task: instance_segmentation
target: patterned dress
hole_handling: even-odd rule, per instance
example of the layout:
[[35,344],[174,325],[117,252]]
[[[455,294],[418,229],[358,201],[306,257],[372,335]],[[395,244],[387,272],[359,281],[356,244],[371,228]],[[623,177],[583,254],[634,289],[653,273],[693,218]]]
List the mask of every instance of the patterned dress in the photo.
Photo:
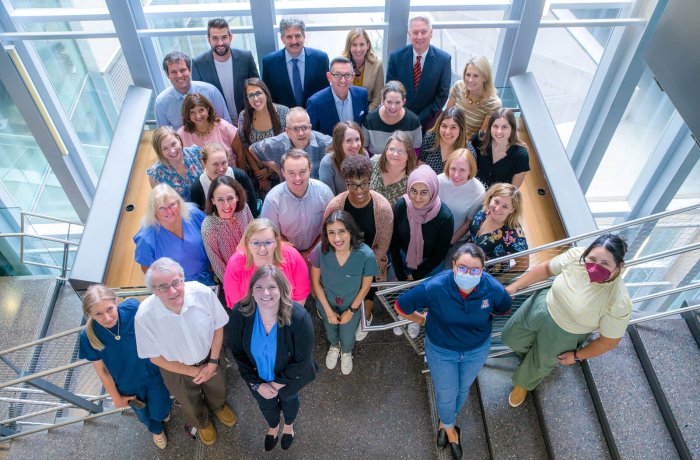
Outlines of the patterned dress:
[[373,167],[370,182],[370,189],[379,193],[387,199],[392,207],[393,209],[394,203],[406,193],[408,176],[407,174],[399,181],[393,184],[387,185],[384,184],[381,174],[381,170],[378,165],[378,159],[381,155],[377,155],[372,158]]
[[[247,151],[250,145],[254,143],[273,136],[275,135],[272,128],[265,131],[258,131],[251,125],[251,131],[249,135],[245,134],[242,128],[244,125],[244,121],[246,117],[246,112],[242,111],[239,115],[238,128],[239,126],[239,133],[244,150]],[[283,105],[275,104],[274,105],[277,117],[280,119],[283,133],[286,126],[286,118],[289,108]]]
[[158,159],[154,165],[146,170],[147,175],[155,180],[156,183],[165,183],[172,187],[187,203],[191,201],[190,191],[191,185],[196,181],[203,172],[203,168],[201,162],[201,147],[194,145],[190,147],[183,148],[183,152],[186,170],[186,177],[181,176],[171,165],[161,163]]
[[207,216],[202,223],[201,232],[205,250],[214,271],[219,280],[223,281],[227,263],[231,257],[236,251],[237,246],[242,239],[246,227],[253,218],[252,214],[247,204],[246,204],[243,210],[234,213],[231,219],[223,219],[213,214]]
[[[471,241],[479,246],[483,249],[487,259],[492,259],[520,252],[528,249],[526,238],[521,226],[517,225],[514,229],[505,225],[488,233],[478,235],[480,228],[487,216],[485,211],[481,208],[477,213],[472,220],[469,227],[469,234]],[[497,267],[491,267],[490,272],[495,273],[503,272],[509,268],[507,263]]]
[[444,167],[445,163],[442,159],[441,149],[439,144],[436,145],[436,137],[435,132],[429,131],[424,135],[421,147],[419,160],[431,167],[435,172],[438,175],[444,172]]

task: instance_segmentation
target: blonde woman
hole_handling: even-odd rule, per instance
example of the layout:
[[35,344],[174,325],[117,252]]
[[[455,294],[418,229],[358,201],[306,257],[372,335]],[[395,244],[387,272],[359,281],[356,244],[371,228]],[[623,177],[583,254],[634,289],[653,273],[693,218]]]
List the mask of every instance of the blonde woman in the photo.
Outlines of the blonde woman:
[[138,418],[152,434],[153,440],[158,448],[165,449],[167,445],[167,439],[163,427],[163,421],[167,421],[172,405],[168,391],[163,383],[159,369],[147,359],[142,359],[137,356],[134,326],[134,319],[140,303],[135,299],[129,299],[118,305],[115,293],[101,284],[96,284],[89,287],[82,301],[83,312],[87,320],[85,328],[80,335],[79,358],[91,361],[102,384],[112,400],[115,407],[123,408],[131,404]]
[[370,38],[366,30],[360,28],[356,28],[349,31],[346,41],[345,48],[341,55],[351,60],[354,72],[353,86],[362,86],[368,90],[369,110],[375,110],[380,104],[381,92],[384,81],[384,76],[383,67],[381,59],[374,54]]
[[484,129],[488,119],[492,112],[501,108],[502,103],[496,92],[493,82],[493,75],[490,63],[484,56],[477,56],[469,60],[463,71],[463,79],[455,83],[451,90],[447,104],[448,108],[456,106],[464,113],[466,138],[470,139],[473,135]]
[[[522,209],[522,197],[520,192],[514,185],[505,183],[498,183],[492,185],[486,194],[481,208],[470,222],[469,229],[469,234],[472,242],[478,245],[485,253],[487,260],[523,251],[528,249],[527,241],[521,225]],[[519,271],[527,269],[529,259],[525,257],[518,261]],[[490,267],[492,274],[495,270],[502,271],[509,267]]]

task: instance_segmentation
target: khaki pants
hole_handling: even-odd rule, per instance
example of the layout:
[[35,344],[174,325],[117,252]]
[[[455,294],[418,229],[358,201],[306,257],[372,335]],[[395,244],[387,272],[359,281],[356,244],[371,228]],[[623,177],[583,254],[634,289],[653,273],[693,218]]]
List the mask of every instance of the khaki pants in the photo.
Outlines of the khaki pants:
[[576,350],[586,339],[589,334],[576,334],[568,332],[557,325],[551,317],[547,309],[546,298],[548,290],[543,290],[526,300],[520,308],[508,321],[503,330],[502,335],[502,341],[524,360],[512,375],[513,383],[530,391],[534,389],[558,364],[558,355],[564,352]]
[[161,368],[161,374],[164,382],[169,391],[180,404],[186,421],[190,425],[201,429],[207,427],[211,422],[210,410],[216,412],[222,409],[226,401],[226,369],[222,366],[223,358],[217,368],[217,374],[209,380],[199,385],[195,384],[192,377],[185,375],[171,372]]

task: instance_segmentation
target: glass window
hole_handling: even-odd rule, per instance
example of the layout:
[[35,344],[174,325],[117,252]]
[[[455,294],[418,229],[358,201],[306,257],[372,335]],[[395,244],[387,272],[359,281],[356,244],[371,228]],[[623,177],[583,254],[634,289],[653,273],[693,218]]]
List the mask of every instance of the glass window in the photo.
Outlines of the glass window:
[[[0,157],[0,182],[14,200],[14,204],[25,211],[36,212],[41,208],[45,214],[55,217],[79,221],[78,217],[63,190],[55,179],[45,158],[33,137],[19,111],[1,81],[0,83],[0,149],[3,153]],[[5,207],[11,203],[4,203]]]
[[[700,203],[700,161],[697,161],[689,174],[668,207],[670,209],[674,209],[687,206],[695,205]],[[695,146],[694,149],[700,149],[700,147]],[[695,157],[698,158],[697,151]]]
[[101,8],[99,7],[106,8],[105,0],[11,0],[12,5],[16,8]]
[[124,71],[126,64],[118,39],[81,39],[79,40],[49,40],[33,42],[62,105],[73,125],[84,148],[90,157],[90,162],[97,176],[100,175],[103,162],[113,134],[113,130],[127,89],[133,82],[129,73]]
[[640,80],[600,164],[586,195],[590,199],[598,201],[625,201],[643,168],[656,149],[659,140],[674,110],[673,105],[664,92],[661,91],[654,81],[650,71],[646,69]]
[[534,76],[564,145],[567,144],[586,97],[599,63],[599,59],[613,29],[608,28],[542,28],[538,30],[537,35],[528,67],[528,72],[532,72]]

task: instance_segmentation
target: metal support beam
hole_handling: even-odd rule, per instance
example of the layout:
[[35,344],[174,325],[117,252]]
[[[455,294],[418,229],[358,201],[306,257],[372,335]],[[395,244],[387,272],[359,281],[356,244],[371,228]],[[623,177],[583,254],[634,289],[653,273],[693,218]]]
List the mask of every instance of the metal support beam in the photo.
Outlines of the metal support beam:
[[538,86],[532,73],[521,74],[510,78],[513,91],[523,116],[527,122],[528,131],[539,157],[540,163],[550,188],[560,216],[567,234],[572,236],[590,232],[597,229],[596,225],[584,194],[579,186],[565,150],[557,133],[557,129],[548,111]]
[[250,2],[251,15],[253,24],[258,65],[262,68],[262,61],[263,57],[277,50],[277,46],[279,41],[275,32],[276,16],[274,4],[274,0],[258,0]]
[[154,78],[150,75],[148,61],[137,32],[136,22],[132,10],[133,5],[122,0],[105,0],[109,11],[110,17],[115,29],[133,81],[135,85],[145,88],[154,89]]
[[523,0],[522,13],[520,19],[520,26],[517,32],[512,50],[512,54],[510,57],[509,76],[524,74],[527,70],[542,16],[546,0]]
[[[146,68],[152,82],[148,85],[138,84],[136,76],[132,73],[135,85],[140,87],[152,89],[156,95],[165,90],[169,83],[166,85],[165,77],[161,69],[161,62],[157,55],[155,47],[152,38],[139,36],[137,31],[150,28],[145,16],[141,0],[109,0],[109,2],[113,2],[118,4],[117,8],[124,10],[128,7],[128,13],[123,10],[114,25],[117,32],[120,32],[123,28],[125,32],[129,34],[136,33],[140,46],[141,55],[145,61]],[[130,56],[135,66],[142,60],[138,56],[137,52],[132,50],[133,55]],[[124,24],[121,21],[127,21],[132,20],[132,25]],[[128,37],[129,44],[133,43],[133,37]],[[132,61],[127,60],[131,72]],[[146,77],[141,75],[138,78],[139,82]],[[126,54],[127,50],[122,46],[123,50]],[[132,33],[131,29],[132,27],[136,29]],[[113,6],[109,5],[111,11]]]
[[[515,29],[509,28],[502,30],[500,34],[493,65],[494,77],[494,85],[499,88],[507,86],[511,62],[520,25]],[[523,13],[523,4],[524,0],[513,0],[505,19],[513,21],[520,21]]]
[[109,172],[109,180],[101,181],[98,185],[94,200],[95,205],[91,210],[84,229],[69,280],[74,290],[79,291],[86,289],[90,284],[103,282],[109,260],[111,245],[122,210],[122,202],[125,196],[132,168],[138,149],[145,119],[152,93],[150,89],[132,87],[128,89],[107,156],[105,161],[104,170]]
[[584,193],[588,190],[602,159],[632,96],[645,67],[644,50],[649,41],[665,7],[667,0],[659,0],[644,29],[632,28],[613,31],[610,43],[606,48],[571,136],[567,148],[575,171]]
[[385,63],[384,68],[386,73],[388,69],[388,59],[390,51],[397,50],[406,45],[407,41],[408,25],[410,6],[410,0],[386,0],[385,7],[385,21],[388,25],[387,30],[384,36],[384,54],[383,59]]
[[689,129],[679,114],[675,111],[657,146],[657,153],[650,157],[630,192],[628,200],[631,208],[628,218],[632,219],[665,211],[689,175],[700,158],[700,149],[691,136]]

